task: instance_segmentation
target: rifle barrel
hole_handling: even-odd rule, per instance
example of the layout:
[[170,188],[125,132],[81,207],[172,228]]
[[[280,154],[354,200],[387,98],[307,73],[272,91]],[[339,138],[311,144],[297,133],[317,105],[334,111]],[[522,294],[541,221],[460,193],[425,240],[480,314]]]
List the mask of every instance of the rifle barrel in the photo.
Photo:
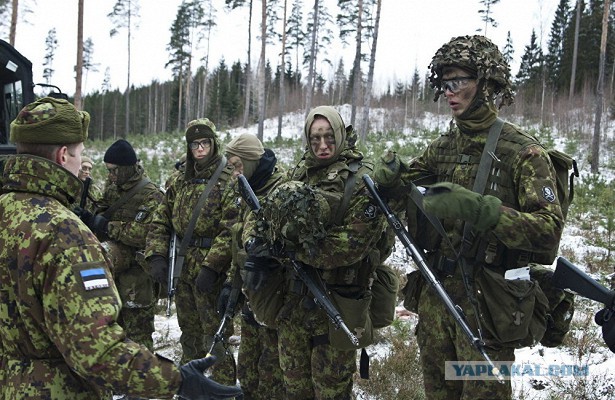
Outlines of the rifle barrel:
[[562,289],[569,289],[577,293],[582,296],[604,304],[609,307],[615,305],[615,291],[609,290],[592,278],[569,261],[563,257],[558,257],[555,271],[552,278],[553,285]]

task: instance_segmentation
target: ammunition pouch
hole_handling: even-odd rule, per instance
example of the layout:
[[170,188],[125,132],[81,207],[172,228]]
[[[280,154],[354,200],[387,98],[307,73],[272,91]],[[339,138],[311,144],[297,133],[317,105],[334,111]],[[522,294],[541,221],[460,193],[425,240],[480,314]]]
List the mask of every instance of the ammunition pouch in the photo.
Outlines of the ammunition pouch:
[[405,286],[402,291],[404,296],[404,303],[403,301],[404,308],[413,313],[418,313],[418,306],[421,292],[425,282],[420,270],[415,270],[407,274],[407,282]]
[[395,315],[395,310],[397,303],[397,296],[399,285],[399,279],[395,270],[387,265],[383,264],[376,267],[374,274],[374,280],[371,286],[372,299],[369,308],[369,314],[372,324],[375,329],[382,328],[388,326],[393,322]]
[[339,312],[344,322],[352,333],[355,334],[359,341],[359,346],[354,346],[344,331],[336,327],[334,323],[329,319],[329,341],[330,345],[338,349],[345,350],[354,350],[365,347],[373,343],[373,337],[374,329],[369,312],[372,295],[369,290],[363,291],[357,295],[346,295],[339,293],[337,290],[333,289],[329,291],[330,298],[333,304]]
[[520,348],[534,345],[542,339],[546,329],[548,306],[548,301],[539,284],[534,280],[507,280],[499,271],[486,267],[477,267],[474,284],[480,320],[486,334],[487,341],[493,340],[497,346],[508,348]]

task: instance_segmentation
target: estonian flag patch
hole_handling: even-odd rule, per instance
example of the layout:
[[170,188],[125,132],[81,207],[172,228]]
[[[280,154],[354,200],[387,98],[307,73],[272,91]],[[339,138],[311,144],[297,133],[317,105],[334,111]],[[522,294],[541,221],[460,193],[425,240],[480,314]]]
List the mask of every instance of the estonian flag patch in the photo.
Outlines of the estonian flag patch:
[[104,268],[91,268],[80,271],[80,273],[86,292],[94,289],[108,288],[110,285],[105,272]]

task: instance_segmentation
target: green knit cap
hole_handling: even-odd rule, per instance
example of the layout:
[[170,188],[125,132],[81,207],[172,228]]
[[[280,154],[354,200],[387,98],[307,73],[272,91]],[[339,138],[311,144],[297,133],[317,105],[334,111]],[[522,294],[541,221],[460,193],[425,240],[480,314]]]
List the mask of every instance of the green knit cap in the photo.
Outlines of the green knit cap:
[[189,143],[197,139],[208,138],[215,138],[216,128],[213,122],[206,118],[201,119],[193,120],[188,123],[185,133],[186,141]]
[[15,120],[11,122],[10,141],[17,143],[56,144],[68,144],[84,142],[87,138],[90,119],[89,113],[77,110],[68,100],[46,97],[27,105],[21,110]]

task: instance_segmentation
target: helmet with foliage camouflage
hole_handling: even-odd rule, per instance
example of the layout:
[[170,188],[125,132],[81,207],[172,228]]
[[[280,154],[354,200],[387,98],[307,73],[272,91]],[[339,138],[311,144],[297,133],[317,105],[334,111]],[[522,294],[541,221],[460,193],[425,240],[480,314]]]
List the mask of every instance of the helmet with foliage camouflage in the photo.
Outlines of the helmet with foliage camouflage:
[[471,71],[479,80],[483,80],[483,97],[488,100],[492,100],[493,96],[500,94],[501,98],[500,107],[513,104],[514,96],[510,79],[510,67],[497,46],[485,36],[479,35],[455,37],[445,44],[435,53],[429,66],[430,72],[429,81],[432,88],[436,89],[434,102],[445,92],[441,89],[441,83],[444,67],[451,66],[459,67]]
[[282,242],[289,247],[294,248],[301,246],[309,253],[313,253],[319,244],[320,240],[326,236],[325,223],[329,220],[330,208],[324,197],[317,193],[316,189],[303,182],[297,181],[290,181],[280,185],[269,194],[262,203],[262,216],[267,223],[262,235],[270,244]]

